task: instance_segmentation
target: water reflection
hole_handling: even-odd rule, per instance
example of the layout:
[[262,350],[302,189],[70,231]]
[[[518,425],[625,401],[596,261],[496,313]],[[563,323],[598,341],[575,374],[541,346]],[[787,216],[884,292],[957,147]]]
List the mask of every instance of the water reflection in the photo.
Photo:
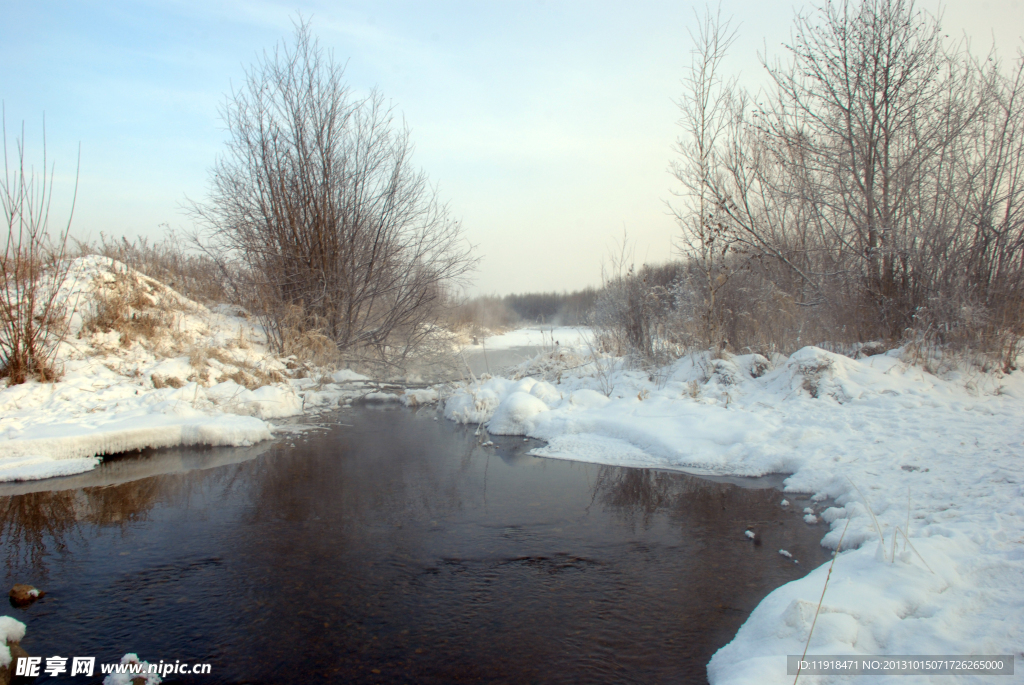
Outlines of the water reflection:
[[13,569],[31,568],[34,576],[46,578],[45,558],[48,554],[61,552],[67,549],[68,538],[76,532],[80,497],[76,491],[39,492],[13,497],[0,497],[0,542],[3,546],[9,581]]
[[[270,443],[249,448],[234,449],[150,450],[110,458],[94,471],[59,479],[0,484],[0,546],[4,550],[7,582],[17,582],[18,578],[47,578],[51,561],[64,555],[72,538],[81,546],[88,545],[87,531],[95,527],[116,528],[124,532],[132,525],[146,521],[152,509],[162,501],[187,509],[189,496],[203,480],[212,476],[215,469],[252,460],[272,447]],[[225,476],[223,469],[216,477]]]

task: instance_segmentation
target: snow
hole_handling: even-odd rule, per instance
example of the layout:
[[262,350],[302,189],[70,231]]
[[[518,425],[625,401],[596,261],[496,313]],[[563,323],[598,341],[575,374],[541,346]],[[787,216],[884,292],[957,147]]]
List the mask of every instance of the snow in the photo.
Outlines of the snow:
[[0,667],[8,667],[13,659],[8,645],[9,642],[16,642],[20,643],[24,638],[26,632],[26,628],[25,624],[9,616],[4,616],[0,618]]
[[370,379],[368,377],[357,373],[349,369],[344,369],[333,373],[331,376],[334,383],[343,383],[355,381],[366,381]]
[[543,326],[536,326],[522,328],[485,338],[482,346],[489,350],[502,350],[514,348],[529,347],[549,349],[555,346],[586,347],[587,342],[591,335],[590,329],[583,327]]
[[500,435],[525,435],[534,428],[533,418],[542,413],[548,411],[548,407],[542,400],[526,392],[517,391],[509,394],[499,405],[488,424],[488,431],[493,434]]
[[134,685],[140,678],[142,681],[142,685],[158,685],[162,682],[162,678],[156,673],[150,673],[150,662],[140,661],[139,657],[134,653],[126,653],[119,662],[122,664],[139,664],[139,673],[112,673],[107,675],[103,681],[103,685]]
[[[532,364],[542,378],[487,378],[461,386],[445,403],[444,416],[460,423],[483,423],[490,432],[545,440],[533,455],[625,466],[670,469],[722,477],[786,474],[784,492],[805,495],[817,505],[799,514],[809,525],[823,524],[823,545],[834,550],[840,545],[808,654],[1024,654],[1024,373],[986,373],[951,364],[942,376],[925,371],[905,349],[855,360],[814,347],[805,347],[787,358],[694,354],[656,371],[633,369],[621,359],[600,358],[558,366]],[[709,664],[710,683],[787,683],[785,655],[802,653],[828,572],[828,565],[776,590],[757,607],[736,637]],[[808,682],[841,682],[827,676],[807,676]],[[966,676],[947,676],[944,682],[975,682]],[[895,676],[872,682],[916,682]]]
[[420,389],[406,389],[400,398],[403,404],[410,407],[437,403],[440,397],[440,394],[437,388],[422,388]]
[[[60,292],[75,306],[67,339],[58,350],[57,362],[64,376],[56,383],[29,382],[0,389],[0,481],[26,481],[73,475],[96,468],[104,455],[143,449],[201,445],[242,447],[273,438],[275,427],[270,421],[338,407],[370,393],[368,378],[349,369],[321,372],[272,353],[264,333],[239,307],[222,306],[207,308],[180,295],[172,289],[107,258],[90,256],[74,260]],[[127,308],[121,327],[108,330],[101,315],[117,307]],[[429,389],[412,396],[419,404],[437,400],[437,391]]]

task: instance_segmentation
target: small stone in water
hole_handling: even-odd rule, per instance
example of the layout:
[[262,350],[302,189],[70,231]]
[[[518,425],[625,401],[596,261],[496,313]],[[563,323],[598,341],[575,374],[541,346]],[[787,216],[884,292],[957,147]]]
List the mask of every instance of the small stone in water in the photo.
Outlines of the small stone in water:
[[45,593],[30,585],[24,584],[15,584],[9,593],[10,601],[13,606],[25,606],[31,603],[45,595]]

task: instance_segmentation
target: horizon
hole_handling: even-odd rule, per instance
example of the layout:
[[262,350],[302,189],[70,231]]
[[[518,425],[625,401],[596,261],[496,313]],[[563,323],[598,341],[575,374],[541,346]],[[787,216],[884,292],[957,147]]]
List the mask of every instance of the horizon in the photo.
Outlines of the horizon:
[[[52,227],[67,219],[79,144],[82,162],[71,236],[96,241],[100,235],[161,240],[165,226],[185,233],[194,226],[181,210],[187,199],[204,200],[210,170],[228,138],[219,113],[231,88],[263,51],[291,38],[297,16],[310,20],[313,33],[346,67],[346,79],[357,94],[378,88],[411,130],[415,165],[426,172],[482,259],[468,296],[574,291],[599,286],[602,265],[626,233],[638,263],[662,263],[679,255],[672,245],[679,229],[665,207],[674,184],[667,170],[677,135],[675,103],[690,50],[688,33],[701,6],[652,2],[636,8],[575,2],[493,5],[449,1],[441,10],[412,3],[355,4],[339,9],[329,3],[307,2],[300,7],[274,2],[79,3],[72,6],[49,1],[12,6],[0,32],[0,52],[9,68],[2,92],[9,155],[23,131],[28,163],[41,164],[44,120],[47,164],[55,168]],[[750,89],[761,83],[758,50],[777,57],[790,34],[794,7],[810,10],[811,4],[730,2],[722,2],[722,13],[740,32],[725,68]],[[980,55],[993,41],[1006,64],[1024,44],[1024,4],[1019,0],[993,0],[979,5],[961,0],[945,4],[943,27],[952,40],[963,31]],[[918,3],[931,12],[939,3]]]

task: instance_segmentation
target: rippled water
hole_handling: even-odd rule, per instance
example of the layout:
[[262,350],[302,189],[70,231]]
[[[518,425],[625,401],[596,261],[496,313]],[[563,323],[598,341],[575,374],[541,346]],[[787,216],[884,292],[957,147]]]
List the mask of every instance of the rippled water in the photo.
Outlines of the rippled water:
[[[772,588],[802,575],[827,558],[817,543],[824,531],[780,507],[776,489],[747,489],[673,473],[599,466],[525,456],[531,444],[519,438],[495,438],[496,447],[482,447],[472,430],[436,420],[435,412],[362,408],[341,412],[327,429],[244,450],[165,451],[110,460],[96,472],[46,485],[28,484],[0,487],[0,536],[9,582],[30,582],[50,593],[33,606],[8,612],[29,625],[24,647],[33,655],[92,656],[111,663],[130,651],[149,661],[211,662],[212,674],[180,682],[233,683],[385,682],[390,683],[661,683],[706,682],[705,665],[715,651],[731,639],[750,611]],[[761,532],[764,544],[756,547],[742,535],[748,527]],[[784,547],[803,563],[797,565],[777,554]]]

